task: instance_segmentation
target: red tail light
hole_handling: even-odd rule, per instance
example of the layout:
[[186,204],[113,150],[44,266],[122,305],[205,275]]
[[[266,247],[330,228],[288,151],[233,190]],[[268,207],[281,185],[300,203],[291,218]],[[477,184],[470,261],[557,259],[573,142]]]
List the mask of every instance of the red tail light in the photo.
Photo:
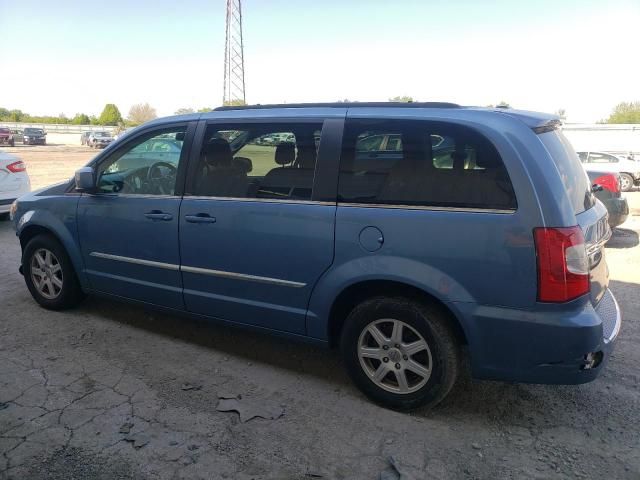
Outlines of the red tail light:
[[593,183],[599,185],[604,188],[614,193],[621,193],[619,178],[616,174],[604,174],[595,179]]
[[534,237],[537,256],[538,278],[538,301],[556,303],[567,302],[588,293],[590,289],[589,268],[583,233],[579,226],[564,228],[534,228]]
[[26,171],[26,167],[25,163],[21,161],[17,161],[6,166],[6,167],[9,171],[13,173],[17,173]]

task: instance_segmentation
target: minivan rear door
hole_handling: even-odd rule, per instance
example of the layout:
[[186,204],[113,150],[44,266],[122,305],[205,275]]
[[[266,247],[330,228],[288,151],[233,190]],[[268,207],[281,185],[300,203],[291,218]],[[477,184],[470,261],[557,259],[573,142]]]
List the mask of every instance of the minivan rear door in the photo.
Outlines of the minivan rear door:
[[606,207],[593,196],[591,188],[591,183],[578,157],[570,143],[560,130],[552,130],[538,135],[555,162],[564,183],[567,194],[575,213],[578,224],[582,230],[585,240],[590,267],[590,284],[592,304],[596,305],[605,293],[608,286],[609,273],[605,257],[605,250],[604,245],[611,235],[611,231],[608,222]]

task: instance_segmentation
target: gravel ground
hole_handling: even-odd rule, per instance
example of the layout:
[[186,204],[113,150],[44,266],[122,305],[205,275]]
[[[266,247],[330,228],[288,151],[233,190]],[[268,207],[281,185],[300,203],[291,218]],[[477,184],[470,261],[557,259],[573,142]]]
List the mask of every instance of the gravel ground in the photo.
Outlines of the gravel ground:
[[[618,229],[607,250],[614,291],[622,307],[625,320],[609,367],[597,381],[582,386],[538,386],[462,380],[445,403],[434,410],[401,414],[372,405],[349,383],[336,353],[271,337],[155,313],[136,307],[90,297],[76,310],[50,313],[36,306],[16,269],[21,249],[8,222],[0,222],[0,292],[4,303],[0,315],[0,479],[275,479],[400,479],[394,463],[405,479],[640,478],[640,348],[640,245],[640,192],[628,193],[635,215],[622,229]],[[218,396],[235,398],[244,414],[260,413],[272,419],[254,418],[243,423],[236,412],[217,412]],[[32,174],[48,160],[24,156]]]

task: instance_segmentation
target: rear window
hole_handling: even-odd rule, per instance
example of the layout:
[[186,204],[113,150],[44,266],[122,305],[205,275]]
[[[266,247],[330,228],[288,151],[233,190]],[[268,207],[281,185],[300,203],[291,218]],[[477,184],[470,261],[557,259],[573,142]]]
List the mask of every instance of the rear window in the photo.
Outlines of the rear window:
[[580,213],[593,207],[595,203],[595,199],[591,191],[591,184],[578,156],[571,145],[562,132],[557,130],[538,135],[550,154],[559,172],[563,182],[569,199],[576,214]]

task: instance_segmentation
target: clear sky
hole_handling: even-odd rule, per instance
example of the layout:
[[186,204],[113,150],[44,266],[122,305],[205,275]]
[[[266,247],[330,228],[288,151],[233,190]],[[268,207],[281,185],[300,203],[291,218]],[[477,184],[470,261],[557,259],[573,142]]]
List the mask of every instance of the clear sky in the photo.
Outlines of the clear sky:
[[[640,0],[485,0],[412,1],[358,0],[244,0],[243,7],[247,102],[254,103],[353,100],[384,100],[397,95],[409,95],[419,100],[452,101],[467,105],[485,105],[505,100],[514,107],[551,112],[564,107],[571,121],[594,121],[606,117],[617,102],[640,100]],[[222,102],[225,0],[123,0],[95,1],[0,0],[0,107],[17,108],[32,114],[99,114],[105,103],[116,103],[125,116],[133,103],[148,102],[163,116],[183,107],[217,106]]]

